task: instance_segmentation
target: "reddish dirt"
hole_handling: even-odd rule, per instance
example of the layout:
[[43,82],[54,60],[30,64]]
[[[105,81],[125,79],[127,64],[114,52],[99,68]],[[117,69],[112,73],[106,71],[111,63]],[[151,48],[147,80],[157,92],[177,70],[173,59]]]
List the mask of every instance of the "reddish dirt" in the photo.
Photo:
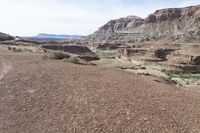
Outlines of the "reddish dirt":
[[161,133],[196,133],[200,132],[200,92],[194,90],[190,91],[175,87],[160,81],[152,77],[144,77],[138,76],[115,69],[76,65],[60,61],[50,60],[42,60],[40,54],[21,53],[13,54],[0,53],[0,65],[2,69],[3,60],[12,65],[11,69],[5,73],[2,79],[0,79],[0,133],[55,133],[85,132],[94,133],[103,132],[107,133],[110,132]]

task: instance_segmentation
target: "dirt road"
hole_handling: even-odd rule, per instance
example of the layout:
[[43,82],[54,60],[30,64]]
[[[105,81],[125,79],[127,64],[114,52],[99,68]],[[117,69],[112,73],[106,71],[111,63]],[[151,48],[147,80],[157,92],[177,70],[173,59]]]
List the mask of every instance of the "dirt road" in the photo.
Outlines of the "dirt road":
[[71,64],[60,61],[46,60],[42,60],[40,54],[22,53],[0,53],[1,74],[0,85],[0,133],[71,133],[96,133],[100,132],[105,133],[111,132],[132,133],[200,133],[200,93],[194,89],[193,91],[184,90],[162,82],[162,80],[151,77],[144,77],[138,76],[115,69],[107,68],[109,69],[92,66],[84,66]]
[[12,67],[12,64],[9,62],[0,57],[1,62],[0,60],[0,62],[3,64],[1,64],[0,73],[0,80],[9,72]]

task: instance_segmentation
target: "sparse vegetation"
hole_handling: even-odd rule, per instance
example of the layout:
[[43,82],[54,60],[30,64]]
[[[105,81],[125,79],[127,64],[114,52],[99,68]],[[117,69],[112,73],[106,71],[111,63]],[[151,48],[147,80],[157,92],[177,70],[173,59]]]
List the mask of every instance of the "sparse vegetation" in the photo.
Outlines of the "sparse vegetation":
[[38,47],[30,46],[10,46],[9,45],[8,50],[15,52],[34,52],[39,51],[39,48]]
[[9,45],[8,50],[12,50],[12,46],[11,48]]
[[53,55],[53,59],[57,59],[60,60],[71,57],[67,54],[62,52],[54,52]]
[[49,55],[48,54],[44,54],[43,56],[42,54],[42,59],[44,59],[44,60],[49,58]]
[[200,83],[200,73],[198,72],[184,72],[174,71],[170,71],[162,70],[162,72],[166,73],[170,78],[172,80],[176,82],[178,86],[179,85],[181,86],[190,85],[199,85]]
[[51,59],[60,60],[68,58],[70,58],[70,55],[62,52],[54,52],[50,53],[47,53],[42,56],[42,59]]
[[184,73],[177,73],[179,74],[176,73],[168,75],[172,78],[176,78],[187,79],[200,80],[200,74]]
[[10,47],[9,45],[8,50],[12,50],[14,52],[23,52],[23,49],[18,47]]
[[114,52],[106,51],[97,50],[95,53],[96,53],[96,55],[100,56],[98,57],[107,58],[114,58],[118,55]]
[[91,63],[81,59],[79,57],[67,54],[68,53],[60,52],[50,52],[48,53],[44,53],[46,54],[42,55],[42,59],[46,60],[47,59],[60,60],[64,60],[62,61],[72,63],[74,64],[89,65],[95,65]]
[[186,72],[174,71],[170,71],[162,70],[162,72],[163,72],[170,76],[170,78],[176,78],[191,79],[199,79],[200,81],[200,73],[198,72]]
[[79,58],[77,57],[73,57],[65,59],[65,62],[69,62],[75,64],[81,64]]
[[13,51],[16,52],[22,52],[24,51],[20,48],[14,48]]

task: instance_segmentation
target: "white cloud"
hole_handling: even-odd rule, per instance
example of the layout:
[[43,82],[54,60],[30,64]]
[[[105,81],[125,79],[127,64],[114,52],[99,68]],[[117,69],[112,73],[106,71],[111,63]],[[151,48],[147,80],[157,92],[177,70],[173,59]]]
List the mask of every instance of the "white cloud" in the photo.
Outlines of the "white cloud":
[[[154,3],[147,0],[85,0],[25,0],[0,0],[0,19],[1,17],[0,26],[0,31],[14,35],[22,35],[20,36],[29,35],[34,35],[42,32],[46,33],[65,34],[79,34],[86,35],[91,33],[95,31],[99,27],[104,24],[111,19],[114,19],[130,15],[135,15],[139,16],[144,17],[151,13],[155,10],[161,8],[169,7],[172,5],[168,3],[158,2],[164,0],[155,0]],[[195,2],[185,3],[189,1],[184,0],[183,2],[179,1],[177,6],[181,6],[191,4],[198,3],[198,1]],[[170,0],[173,1],[178,1],[176,0]]]
[[194,5],[199,5],[200,3],[200,1],[198,0],[183,0],[183,2],[182,0],[178,6],[180,7],[184,7]]

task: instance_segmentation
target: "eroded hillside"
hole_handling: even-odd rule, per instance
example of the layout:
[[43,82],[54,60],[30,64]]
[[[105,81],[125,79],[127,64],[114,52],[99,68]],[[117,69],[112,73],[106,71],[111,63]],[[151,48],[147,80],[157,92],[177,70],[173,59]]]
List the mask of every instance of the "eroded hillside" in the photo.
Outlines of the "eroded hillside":
[[88,39],[101,41],[104,40],[112,41],[113,40],[118,40],[124,42],[134,42],[153,41],[162,40],[182,42],[190,42],[199,41],[200,39],[200,6],[190,6],[192,7],[178,8],[171,8],[158,10],[144,19],[134,16],[130,16],[123,18],[118,19],[109,21],[108,23],[101,27],[93,34],[88,37]]

